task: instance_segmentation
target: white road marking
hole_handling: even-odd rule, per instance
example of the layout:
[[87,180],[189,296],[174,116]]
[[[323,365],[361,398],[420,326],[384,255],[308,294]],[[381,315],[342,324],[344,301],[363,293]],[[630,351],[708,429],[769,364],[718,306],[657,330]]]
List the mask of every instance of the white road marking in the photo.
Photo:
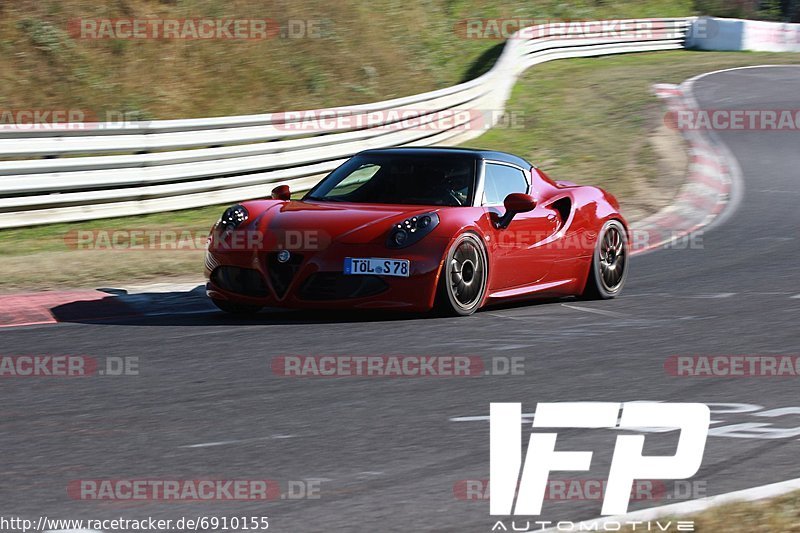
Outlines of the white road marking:
[[742,297],[763,296],[788,296],[792,298],[800,298],[800,294],[791,296],[792,292],[782,291],[746,291],[742,292],[736,292],[689,294],[655,293],[647,293],[626,295],[626,299],[637,297],[658,298],[656,297],[665,298],[696,299],[715,299],[728,298],[736,296]]
[[756,192],[772,193],[784,195],[785,194],[800,194],[800,191],[787,190],[771,189],[760,189],[753,191]]
[[616,318],[627,318],[627,315],[621,313],[605,310],[595,309],[589,308],[568,304],[561,304],[562,306],[570,309],[592,313],[611,317]]
[[535,344],[509,344],[501,346],[491,347],[489,349],[493,351],[501,351],[516,350],[526,348],[530,348],[536,346]]
[[769,296],[784,296],[790,294],[792,294],[785,291],[756,291],[752,292],[745,293],[746,295]]
[[188,445],[179,446],[179,448],[203,448],[237,444],[262,441],[267,440],[275,440],[286,439],[296,437],[293,435],[272,435],[274,436],[259,437],[244,439],[211,442]]
[[525,318],[521,318],[510,315],[503,315],[495,313],[485,313],[486,315],[491,316],[497,318],[509,319],[514,320],[526,320]]
[[484,416],[471,416],[457,417],[453,417],[448,420],[451,422],[461,422],[484,421],[488,421],[490,416],[486,415]]
[[[603,525],[608,523],[613,524],[637,521],[651,521],[668,516],[679,517],[684,519],[691,515],[704,511],[710,508],[733,502],[752,502],[780,496],[800,489],[800,478],[786,481],[689,501],[641,510],[622,515],[599,518],[574,524],[573,531],[603,531]],[[540,531],[552,532],[559,531],[556,527]]]
[[[473,416],[453,417],[448,420],[451,422],[462,422],[485,421],[490,421],[490,415],[482,415],[480,416]],[[521,423],[525,424],[531,421],[536,413],[523,413],[521,417]]]
[[376,471],[364,471],[357,474],[357,477],[362,477],[379,476],[384,475],[384,472]]

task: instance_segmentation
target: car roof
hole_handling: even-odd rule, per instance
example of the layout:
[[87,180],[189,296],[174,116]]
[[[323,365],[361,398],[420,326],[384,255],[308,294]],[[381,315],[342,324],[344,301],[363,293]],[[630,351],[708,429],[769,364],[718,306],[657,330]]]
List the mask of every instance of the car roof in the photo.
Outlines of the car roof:
[[460,154],[464,156],[482,160],[491,160],[509,163],[528,169],[534,165],[520,157],[506,152],[490,150],[477,149],[453,147],[394,147],[392,148],[372,149],[363,151],[355,155],[417,155],[421,156],[430,155],[447,155]]

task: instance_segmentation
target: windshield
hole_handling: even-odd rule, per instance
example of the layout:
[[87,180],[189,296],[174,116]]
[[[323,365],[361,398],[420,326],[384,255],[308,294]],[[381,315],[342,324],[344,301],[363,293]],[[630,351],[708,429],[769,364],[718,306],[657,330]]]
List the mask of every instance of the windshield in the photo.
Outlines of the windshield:
[[472,205],[475,183],[476,160],[462,155],[388,155],[362,155],[354,157],[335,170],[306,195],[304,199],[365,203],[406,204],[448,206],[459,206]]

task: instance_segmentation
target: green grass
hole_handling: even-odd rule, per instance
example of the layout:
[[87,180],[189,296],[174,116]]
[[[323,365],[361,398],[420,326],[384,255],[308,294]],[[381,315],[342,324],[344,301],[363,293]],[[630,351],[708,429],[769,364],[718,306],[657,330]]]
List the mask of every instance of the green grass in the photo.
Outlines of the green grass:
[[[554,178],[601,185],[621,198],[624,212],[632,218],[651,212],[671,199],[684,176],[684,168],[666,168],[653,143],[655,134],[662,129],[663,108],[649,90],[654,83],[677,83],[699,73],[728,67],[774,63],[800,63],[800,54],[730,53],[675,51],[559,61],[540,65],[527,72],[515,87],[508,105],[508,111],[524,117],[525,129],[495,129],[469,142],[469,146],[500,149],[520,154],[536,163]],[[202,252],[134,251],[77,251],[69,248],[64,237],[73,230],[129,230],[133,229],[205,232],[226,206],[204,208],[141,216],[6,230],[0,231],[0,255],[6,273],[0,283],[3,290],[68,286],[90,286],[101,283],[197,276],[201,272]],[[673,131],[673,152],[680,156],[684,153],[680,140]]]
[[745,503],[738,503],[717,507],[695,517],[696,529],[697,533],[715,533],[719,532],[744,533],[800,533],[800,492],[794,492],[765,502]]
[[[424,0],[412,3],[405,0],[306,0],[290,2],[255,0],[189,0],[156,2],[148,0],[0,0],[0,109],[85,109],[103,118],[108,111],[145,119],[203,117],[337,106],[381,100],[449,86],[481,73],[490,67],[503,43],[488,39],[463,39],[455,30],[458,21],[475,18],[580,19],[687,16],[694,13],[692,0],[623,0],[608,2],[601,0]],[[271,18],[284,25],[288,21],[320,21],[321,38],[275,39],[248,41],[202,40],[75,40],[67,31],[69,20],[83,18]]]
[[64,238],[69,232],[77,230],[93,231],[102,230],[106,231],[140,229],[166,229],[178,231],[197,231],[210,228],[227,206],[211,206],[201,208],[130,217],[113,218],[84,222],[53,224],[0,231],[0,258],[7,258],[12,256],[29,255],[44,252],[64,252],[69,251]]
[[[695,515],[680,517],[681,521],[694,521],[695,533],[800,533],[800,492],[793,492],[780,497],[758,502],[742,503],[733,503],[719,506]],[[665,525],[672,519],[672,526],[664,530],[668,533],[677,533],[676,517],[660,519],[661,524]],[[623,531],[634,531],[631,527]],[[641,531],[641,527],[635,530]]]

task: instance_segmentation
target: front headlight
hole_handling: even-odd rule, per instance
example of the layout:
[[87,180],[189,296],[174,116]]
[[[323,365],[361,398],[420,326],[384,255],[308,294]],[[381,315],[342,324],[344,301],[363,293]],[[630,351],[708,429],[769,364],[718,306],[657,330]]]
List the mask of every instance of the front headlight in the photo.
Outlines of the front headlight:
[[439,223],[439,216],[435,213],[425,213],[407,219],[396,225],[392,229],[389,234],[387,242],[387,247],[392,248],[403,248],[414,244],[419,241],[433,230]]
[[226,231],[235,229],[247,220],[249,214],[247,210],[244,206],[237,204],[225,210],[220,219],[217,226],[221,230]]

